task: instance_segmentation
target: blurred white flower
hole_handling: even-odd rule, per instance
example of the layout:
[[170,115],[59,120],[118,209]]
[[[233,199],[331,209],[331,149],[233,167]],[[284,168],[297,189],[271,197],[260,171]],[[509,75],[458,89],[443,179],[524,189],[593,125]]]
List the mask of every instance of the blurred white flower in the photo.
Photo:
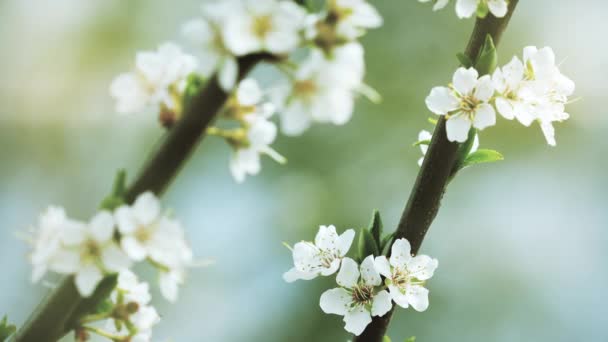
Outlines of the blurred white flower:
[[200,61],[200,65],[204,74],[209,75],[217,70],[219,84],[225,91],[229,91],[235,86],[238,75],[238,65],[235,57],[226,46],[223,37],[222,31],[225,27],[228,16],[238,9],[234,1],[222,1],[216,2],[206,3],[202,5],[202,18],[193,19],[184,24],[182,28],[182,34],[194,45],[199,48]]
[[[160,269],[162,275],[168,272],[179,272],[184,273],[186,268],[191,265],[193,257],[192,252],[186,241],[184,232],[179,222],[162,214],[159,200],[152,192],[146,192],[139,195],[132,206],[121,206],[115,211],[115,215],[119,231],[122,235],[120,243],[122,248],[133,260],[140,261],[147,258]],[[161,288],[163,295],[170,301],[175,301],[177,297],[177,290],[166,291],[165,282],[161,280]]]
[[372,320],[372,316],[382,316],[389,312],[392,307],[391,297],[386,290],[377,291],[376,287],[381,285],[382,281],[380,275],[376,269],[374,263],[374,258],[370,255],[364,259],[360,266],[353,260],[345,257],[337,277],[337,282],[341,287],[328,290],[323,293],[320,299],[320,307],[326,313],[331,314],[335,314],[344,316],[345,330],[358,336],[364,331],[366,327]]
[[112,214],[107,211],[101,211],[94,216],[88,224],[73,224],[66,228],[62,235],[62,247],[56,254],[49,268],[56,272],[75,275],[75,284],[80,294],[84,297],[89,297],[103,278],[104,274],[118,272],[130,266],[131,262],[127,256],[113,240],[115,223]]
[[[481,8],[486,8],[485,14],[488,11],[497,17],[504,17],[508,10],[508,0],[456,0],[456,13],[459,18],[470,18]],[[433,0],[435,3],[433,9],[434,11],[444,8],[448,4],[449,0]],[[419,2],[425,3],[432,0],[419,0]]]
[[467,140],[469,130],[472,126],[482,131],[486,127],[495,125],[496,121],[495,109],[488,103],[494,95],[494,88],[491,77],[487,75],[478,78],[478,72],[473,68],[466,69],[461,67],[455,73],[453,77],[453,81],[450,87],[434,87],[426,99],[426,105],[433,113],[447,116],[446,129],[448,140],[452,141],[463,142]]
[[327,276],[336,272],[340,267],[341,261],[347,253],[353,241],[355,234],[354,229],[349,229],[340,235],[337,234],[335,226],[332,225],[328,226],[320,226],[319,230],[315,238],[314,243],[306,241],[296,243],[292,250],[294,267],[288,271],[283,275],[283,279],[288,282],[293,282],[299,279],[308,280],[312,279],[320,275]]
[[449,2],[449,0],[417,0],[420,2],[425,3],[431,1],[435,2],[434,3],[433,10],[436,11],[442,9],[447,6],[447,5]]
[[574,82],[562,74],[555,63],[555,55],[550,47],[539,49],[530,45],[524,49],[524,59],[523,63],[515,56],[511,62],[495,71],[493,79],[498,95],[495,102],[498,112],[507,119],[517,118],[523,125],[528,126],[534,121],[538,121],[548,143],[553,146],[556,144],[554,134],[553,122],[566,120],[570,117],[565,111],[565,106],[568,102],[568,97],[573,94],[575,87]]
[[198,62],[193,56],[186,54],[174,43],[169,42],[161,44],[157,51],[146,51],[137,53],[134,71],[122,74],[114,79],[110,87],[111,96],[117,101],[116,110],[121,113],[132,113],[140,111],[149,106],[158,105],[170,111],[181,112],[182,101],[181,97],[186,85],[186,77],[197,68]]
[[391,252],[390,261],[384,256],[379,256],[375,258],[375,266],[378,272],[386,278],[385,282],[388,287],[391,298],[401,307],[406,308],[410,305],[417,311],[423,312],[427,309],[429,304],[428,295],[429,291],[423,287],[425,281],[431,278],[438,265],[438,261],[425,255],[411,256],[411,250],[409,242],[405,239],[399,239],[394,242]]
[[[419,133],[418,137],[418,141],[429,141],[432,139],[432,135],[429,131],[423,130],[422,129]],[[421,150],[423,156],[419,158],[418,163],[419,166],[422,166],[429,145],[425,143],[421,143],[419,146]],[[477,151],[479,147],[479,139],[477,134],[476,134],[472,145],[469,153],[473,153]]]
[[240,56],[251,53],[264,51],[274,54],[283,54],[293,51],[300,43],[300,32],[303,26],[306,13],[302,8],[291,1],[267,0],[244,0],[239,2],[240,6],[232,12],[226,22],[223,32],[225,44],[235,55]]
[[367,29],[379,28],[383,22],[382,18],[374,7],[364,0],[329,0],[329,16],[333,22],[336,22],[336,31],[337,35],[344,39],[351,40],[355,39],[363,35]]
[[256,81],[252,79],[245,79],[239,85],[236,91],[233,109],[237,118],[241,118],[241,122],[243,125],[244,137],[238,141],[233,141],[233,147],[235,147],[235,151],[230,161],[230,169],[234,178],[238,183],[242,183],[245,179],[247,175],[254,175],[260,172],[261,166],[260,155],[265,154],[269,156],[279,163],[284,163],[285,159],[273,149],[270,146],[276,138],[277,132],[276,124],[268,120],[275,111],[275,107],[268,103],[262,103],[262,91]]
[[274,101],[280,107],[281,121],[281,130],[288,135],[300,135],[314,122],[342,125],[348,122],[352,116],[354,105],[355,92],[361,87],[364,73],[364,64],[363,49],[359,43],[351,43],[334,49],[331,57],[319,50],[313,50],[310,56],[299,68],[290,82],[277,88],[274,94]]

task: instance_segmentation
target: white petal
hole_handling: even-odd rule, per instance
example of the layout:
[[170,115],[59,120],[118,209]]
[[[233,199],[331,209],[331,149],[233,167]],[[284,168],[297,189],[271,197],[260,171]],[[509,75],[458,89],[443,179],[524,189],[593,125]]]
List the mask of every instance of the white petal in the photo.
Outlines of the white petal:
[[388,259],[383,255],[375,258],[374,263],[377,270],[381,275],[387,278],[390,278],[392,274],[391,273],[391,268]]
[[104,242],[108,241],[113,237],[114,229],[114,219],[112,215],[109,211],[101,211],[92,218],[89,224],[91,234],[96,241],[100,242]]
[[78,251],[74,250],[60,250],[50,259],[49,264],[49,269],[58,273],[67,274],[71,274],[77,272],[80,266],[80,255]]
[[548,144],[551,146],[556,146],[555,133],[554,127],[553,126],[551,122],[541,122],[541,128],[544,135]]
[[213,30],[209,23],[204,20],[200,19],[195,19],[187,22],[183,25],[181,31],[183,36],[192,43],[198,45],[205,45],[209,44],[212,40],[214,35]]
[[491,77],[488,75],[483,75],[478,81],[475,90],[474,97],[483,102],[488,102],[494,93],[494,86]]
[[335,226],[332,225],[326,226],[321,225],[319,230],[315,237],[315,245],[322,250],[333,250],[337,248],[338,237]]
[[496,115],[494,109],[491,105],[485,103],[479,105],[476,110],[473,125],[476,129],[482,130],[487,127],[492,126],[496,124]]
[[444,115],[459,108],[459,102],[458,98],[454,96],[449,88],[445,87],[433,87],[430,93],[427,97],[425,101],[428,109],[432,112],[439,115]]
[[178,286],[181,281],[179,275],[174,272],[161,272],[159,282],[161,293],[165,299],[166,299],[170,302],[174,302],[177,300],[179,288]]
[[304,104],[299,101],[293,101],[280,113],[281,119],[281,131],[286,135],[291,136],[295,136],[300,135],[310,127],[311,123],[311,117],[309,113]]
[[383,316],[392,309],[392,304],[391,297],[386,290],[382,290],[375,295],[373,299],[372,307],[371,312],[372,316]]
[[468,69],[461,67],[456,70],[453,76],[452,82],[455,90],[460,94],[464,96],[472,93],[474,89],[477,84],[478,76],[478,72],[472,67]]
[[378,286],[382,283],[380,275],[375,267],[374,260],[374,256],[370,255],[363,260],[360,267],[361,278],[365,284],[374,286]]
[[75,283],[78,290],[81,296],[86,297],[90,296],[93,292],[103,277],[101,271],[95,266],[91,264],[86,266],[78,271],[75,277]]
[[472,143],[471,149],[469,153],[473,153],[477,151],[479,147],[480,143],[479,140],[479,136],[477,133],[474,138],[473,145]]
[[241,81],[237,89],[236,95],[239,103],[244,106],[252,106],[260,102],[262,97],[262,91],[258,84],[253,78],[248,78],[242,81]]
[[353,259],[349,258],[344,258],[339,272],[337,276],[337,283],[341,286],[348,288],[353,288],[357,283],[360,275],[359,268],[357,264]]
[[406,296],[409,303],[415,310],[420,312],[424,311],[428,308],[429,304],[428,295],[429,291],[425,288],[421,286],[417,285],[406,285]]
[[323,268],[321,270],[321,275],[326,276],[328,276],[334,274],[340,267],[341,261],[342,260],[337,258],[332,260],[329,267]]
[[218,73],[218,81],[220,86],[223,90],[227,92],[231,91],[234,87],[236,83],[238,76],[238,65],[236,59],[228,57],[223,59],[220,66]]
[[496,108],[501,115],[505,118],[509,120],[512,120],[515,116],[513,107],[510,101],[505,98],[501,97],[497,97],[495,101]]
[[454,141],[462,143],[466,141],[468,137],[468,133],[472,125],[470,120],[463,115],[459,115],[450,118],[446,123],[446,130],[447,136],[449,141]]
[[370,312],[361,306],[358,307],[346,313],[344,317],[345,326],[345,330],[358,336],[364,331],[367,326],[372,320]]
[[419,280],[426,280],[430,279],[433,275],[435,270],[438,266],[438,261],[425,255],[419,255],[412,258],[407,264],[407,268],[410,273],[410,275],[415,277]]
[[132,208],[135,217],[139,223],[144,225],[148,225],[152,223],[157,219],[160,214],[160,203],[157,197],[152,192],[148,191],[147,192],[140,194],[137,198]]
[[394,242],[391,250],[390,263],[393,267],[404,268],[407,264],[411,258],[411,248],[410,244],[408,240],[404,238],[400,238]]
[[502,67],[502,73],[506,83],[512,90],[516,89],[517,87],[522,81],[524,77],[524,66],[517,56],[514,56],[511,62]]
[[405,294],[403,293],[399,287],[390,284],[389,289],[390,295],[393,300],[398,305],[403,308],[407,309],[409,307],[409,303],[407,298]]
[[146,249],[135,237],[129,236],[123,236],[120,242],[122,250],[134,261],[143,261],[147,257],[148,253]]
[[102,261],[104,265],[109,271],[118,272],[129,267],[131,264],[131,262],[127,255],[117,246],[113,244],[104,249],[102,253]]
[[506,1],[504,0],[488,0],[488,6],[491,13],[495,16],[499,18],[501,18],[505,16],[508,10],[508,6]]
[[61,236],[61,240],[65,245],[72,246],[78,245],[82,243],[87,237],[87,229],[86,225],[80,222],[74,221],[67,221],[63,224],[63,228],[60,232]]
[[324,313],[330,314],[345,315],[347,312],[352,300],[352,296],[349,292],[342,288],[336,288],[325,291],[321,296],[320,299],[320,306]]
[[319,274],[315,272],[303,272],[294,267],[288,271],[283,274],[283,278],[286,282],[290,283],[300,279],[305,280],[310,280],[316,278]]
[[457,0],[456,7],[456,12],[458,17],[461,18],[470,18],[476,12],[478,5],[478,0]]
[[355,231],[352,229],[348,229],[342,233],[339,237],[337,243],[337,247],[339,252],[340,252],[339,256],[345,256],[348,252],[351,246],[355,236]]
[[137,229],[138,225],[134,218],[131,210],[129,206],[124,205],[116,209],[114,214],[116,222],[117,223],[119,232],[123,234],[129,234],[133,232]]

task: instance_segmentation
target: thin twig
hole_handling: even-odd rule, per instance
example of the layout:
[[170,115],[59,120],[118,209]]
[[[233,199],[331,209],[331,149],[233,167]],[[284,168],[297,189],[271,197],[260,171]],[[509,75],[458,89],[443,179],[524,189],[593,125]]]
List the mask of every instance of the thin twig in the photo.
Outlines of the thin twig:
[[[445,120],[442,116],[438,121],[432,139],[406,206],[396,231],[395,239],[405,238],[410,242],[412,254],[417,254],[423,240],[440,207],[440,203],[450,178],[457,155],[459,144],[448,141],[445,128]],[[497,18],[490,14],[484,19],[477,19],[474,29],[467,46],[465,53],[471,60],[475,60],[482,46],[487,35],[491,35],[495,44],[497,44],[510,19],[519,0],[510,0],[508,14],[503,18]],[[381,342],[387,331],[393,312],[393,310],[381,317],[375,317],[362,334],[354,339],[354,342]]]

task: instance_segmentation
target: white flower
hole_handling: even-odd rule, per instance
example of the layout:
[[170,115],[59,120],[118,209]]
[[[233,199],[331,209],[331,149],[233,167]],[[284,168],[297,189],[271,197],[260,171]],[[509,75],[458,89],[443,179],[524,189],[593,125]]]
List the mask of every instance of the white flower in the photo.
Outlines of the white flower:
[[358,336],[364,331],[366,327],[371,321],[373,316],[384,316],[392,307],[391,297],[387,291],[383,290],[376,292],[375,288],[382,283],[380,275],[374,265],[374,259],[371,255],[364,259],[359,270],[359,267],[355,261],[349,258],[345,258],[342,262],[342,266],[337,277],[337,282],[341,287],[329,290],[323,293],[320,299],[320,303],[321,309],[326,313],[331,314],[344,315],[345,330]]
[[495,110],[488,102],[492,97],[494,93],[494,88],[491,77],[487,75],[478,78],[478,72],[473,68],[466,69],[461,67],[455,73],[453,77],[453,83],[449,87],[436,87],[432,89],[429,95],[426,99],[426,106],[434,113],[440,115],[446,115],[446,129],[448,140],[452,141],[463,142],[467,140],[469,130],[472,126],[480,130],[495,124],[496,120]]
[[[429,131],[423,130],[422,129],[419,133],[418,137],[418,141],[429,141],[432,139],[432,135]],[[425,143],[421,143],[419,146],[421,150],[423,156],[419,158],[418,163],[419,166],[422,166],[429,145]],[[472,145],[469,153],[473,153],[477,151],[479,147],[479,139],[477,134],[476,134]]]
[[383,22],[382,18],[374,7],[364,0],[329,0],[329,16],[337,20],[337,24],[336,31],[339,36],[349,40],[355,39],[363,35],[366,29],[373,29],[381,26]]
[[500,18],[505,16],[508,10],[508,4],[507,0],[457,0],[456,7],[456,13],[459,18],[469,18],[475,14],[479,6],[487,6],[490,12],[495,16]]
[[361,87],[364,73],[364,64],[363,49],[359,43],[351,43],[333,49],[332,57],[326,56],[321,50],[314,50],[308,60],[300,66],[290,83],[277,89],[274,100],[281,108],[281,130],[288,135],[299,135],[309,128],[312,122],[327,123],[338,125],[343,125],[349,121],[353,114],[355,92]]
[[235,8],[235,1],[220,1],[222,2],[208,3],[202,5],[203,18],[194,19],[183,25],[182,30],[183,35],[193,44],[199,48],[200,54],[200,64],[203,69],[202,72],[207,75],[217,71],[219,85],[226,91],[231,90],[236,84],[238,73],[238,65],[235,57],[228,49],[225,45],[222,34],[222,30],[225,25],[228,15],[234,12]]
[[114,302],[117,302],[118,292],[122,294],[125,302],[134,302],[140,305],[145,305],[149,303],[151,299],[149,291],[149,284],[145,282],[139,282],[137,277],[132,271],[125,269],[119,272],[117,286],[111,297]]
[[425,3],[430,1],[434,1],[433,11],[436,11],[442,9],[447,6],[447,5],[449,2],[449,0],[419,0],[419,2]]
[[[186,268],[190,266],[193,257],[192,252],[185,239],[184,232],[179,222],[162,214],[159,200],[152,192],[141,193],[132,206],[121,206],[115,212],[118,229],[122,235],[120,243],[123,250],[134,260],[139,261],[149,258],[161,270],[161,274],[174,271],[184,273]],[[164,291],[165,286],[161,286],[162,294],[170,301],[176,300],[177,291]]]
[[257,83],[252,79],[245,79],[239,85],[236,92],[236,111],[242,113],[236,114],[242,116],[246,136],[244,140],[236,143],[236,149],[230,161],[230,169],[234,178],[238,183],[242,183],[248,174],[253,175],[259,173],[261,166],[260,155],[265,154],[282,164],[286,160],[269,146],[276,140],[277,128],[275,124],[269,120],[275,110],[274,106],[268,103],[260,103],[262,99],[263,94]]
[[50,268],[59,273],[75,275],[75,284],[80,294],[84,297],[89,297],[107,272],[118,272],[130,266],[131,262],[114,241],[114,218],[108,211],[101,211],[93,217],[88,224],[73,224],[65,230],[62,236],[62,249],[57,252]]
[[266,0],[243,0],[239,9],[234,11],[227,20],[223,33],[225,44],[235,55],[239,56],[251,53],[264,51],[276,54],[285,54],[295,49],[300,44],[300,32],[303,26],[305,15],[305,11],[299,6],[290,1]]
[[131,113],[140,111],[150,105],[160,105],[171,111],[181,112],[181,95],[186,85],[186,77],[197,68],[197,62],[195,58],[182,52],[181,48],[173,43],[169,42],[160,45],[157,51],[146,51],[137,53],[134,71],[122,74],[115,78],[110,87],[110,92],[113,98],[117,101],[116,110],[121,113]]
[[498,112],[507,119],[517,118],[523,125],[528,126],[534,121],[538,121],[548,143],[553,146],[556,144],[552,122],[565,120],[570,117],[565,111],[565,105],[568,101],[568,97],[573,94],[575,87],[574,83],[561,73],[555,62],[555,57],[551,48],[547,47],[540,49],[531,46],[524,49],[524,59],[523,63],[515,56],[510,63],[495,71],[492,79],[499,94],[495,102]]
[[331,225],[329,226],[320,226],[319,230],[315,238],[314,243],[305,241],[296,243],[292,251],[294,264],[294,267],[288,271],[283,275],[283,279],[288,282],[292,282],[299,279],[308,280],[312,279],[320,275],[327,276],[333,274],[339,269],[341,261],[347,253],[353,241],[355,234],[354,229],[349,229],[340,235],[337,234],[335,226]]
[[375,266],[379,273],[384,276],[392,299],[401,307],[406,308],[410,305],[417,311],[425,311],[429,306],[428,295],[429,291],[423,287],[425,281],[431,278],[438,265],[438,261],[425,255],[411,256],[411,250],[409,242],[405,239],[397,239],[392,246],[390,261],[384,256],[375,257]]

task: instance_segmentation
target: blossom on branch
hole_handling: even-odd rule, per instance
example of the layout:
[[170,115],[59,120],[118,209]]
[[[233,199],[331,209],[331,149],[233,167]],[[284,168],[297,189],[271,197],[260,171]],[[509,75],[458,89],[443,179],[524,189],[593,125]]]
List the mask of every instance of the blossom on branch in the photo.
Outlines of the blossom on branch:
[[320,275],[327,276],[335,273],[340,267],[341,261],[349,250],[355,235],[354,229],[349,229],[340,235],[337,234],[335,226],[332,225],[328,226],[320,226],[314,242],[302,241],[295,244],[292,251],[293,257],[294,267],[283,274],[283,279],[288,282],[293,282],[299,279],[310,280]]
[[380,286],[382,282],[380,275],[376,269],[374,263],[374,258],[370,255],[364,259],[360,266],[353,260],[349,258],[344,259],[337,277],[337,282],[340,287],[328,290],[323,293],[320,299],[320,307],[326,313],[344,316],[345,330],[358,336],[364,331],[367,326],[372,320],[372,316],[384,316],[392,307],[391,297],[387,291],[383,289],[378,291],[376,287]]
[[[484,18],[488,13],[492,13],[495,17],[502,18],[507,14],[508,8],[508,0],[456,0],[456,13],[459,18],[469,18],[474,15]],[[433,0],[435,4],[432,10],[436,11],[442,9],[447,6],[450,0]],[[432,0],[419,0],[419,2],[425,3]]]

